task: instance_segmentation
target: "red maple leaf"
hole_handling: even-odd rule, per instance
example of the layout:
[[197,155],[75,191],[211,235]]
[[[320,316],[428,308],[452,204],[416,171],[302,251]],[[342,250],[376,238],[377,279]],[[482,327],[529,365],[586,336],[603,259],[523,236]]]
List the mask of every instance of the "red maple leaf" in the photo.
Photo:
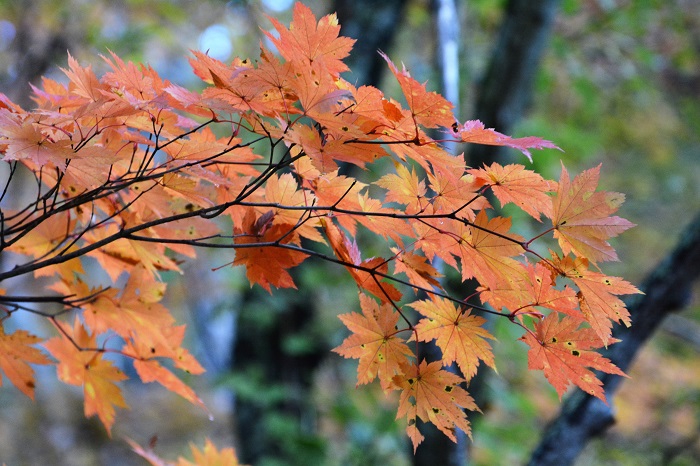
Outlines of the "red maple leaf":
[[[531,348],[528,352],[528,369],[542,370],[547,379],[561,397],[569,385],[574,384],[586,392],[606,402],[602,383],[589,368],[599,370],[607,373],[625,376],[623,372],[607,359],[594,350],[603,346],[602,341],[591,328],[580,328],[581,320],[566,316],[560,321],[556,313],[551,313],[535,325],[535,334],[528,332],[520,338]],[[618,340],[610,339],[611,343]]]
[[271,286],[282,288],[296,288],[288,269],[300,264],[308,257],[306,253],[270,246],[276,244],[288,244],[294,239],[293,230],[295,225],[285,224],[269,225],[272,216],[267,216],[267,221],[263,221],[265,216],[257,217],[254,210],[250,207],[246,212],[242,225],[234,225],[234,243],[243,246],[237,249],[233,266],[246,265],[246,275],[251,284],[257,283],[271,293]]
[[565,276],[572,280],[579,289],[578,297],[580,309],[583,316],[606,346],[611,341],[612,322],[621,322],[627,326],[631,325],[630,315],[623,301],[617,295],[637,294],[642,292],[630,283],[619,277],[613,277],[589,270],[589,263],[587,259],[566,257],[560,260],[555,254],[553,262],[557,270]]

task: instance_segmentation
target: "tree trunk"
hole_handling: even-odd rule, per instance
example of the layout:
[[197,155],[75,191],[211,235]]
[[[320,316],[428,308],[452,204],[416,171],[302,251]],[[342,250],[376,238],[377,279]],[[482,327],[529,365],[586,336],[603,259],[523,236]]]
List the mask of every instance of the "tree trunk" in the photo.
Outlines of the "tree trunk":
[[[522,0],[510,0],[507,5],[498,40],[485,75],[480,82],[475,110],[475,117],[483,122],[486,127],[493,128],[504,134],[510,134],[514,125],[530,103],[534,79],[542,56],[546,49],[553,24],[561,0],[544,0],[540,1]],[[497,146],[471,145],[469,152],[468,163],[473,167],[479,167],[485,162],[493,162],[501,152]]]
[[342,35],[358,39],[349,58],[345,60],[352,72],[346,78],[355,85],[367,85],[378,86],[383,74],[387,68],[386,63],[377,52],[381,48],[385,51],[391,44],[399,26],[408,0],[387,0],[380,2],[372,0],[334,0],[333,11],[337,12],[341,28]]
[[[629,328],[617,327],[614,336],[622,340],[603,354],[624,371],[628,369],[637,353],[663,321],[665,316],[684,307],[690,298],[692,284],[700,277],[700,213],[685,230],[676,247],[645,279],[641,288],[645,295],[636,295],[627,303],[634,323]],[[601,433],[614,422],[614,413],[611,407],[581,391],[577,391],[565,400],[559,414],[547,427],[529,462],[531,466],[567,465],[572,464],[591,438]],[[606,397],[611,406],[616,391],[621,381],[622,377],[606,374],[598,374],[604,384]]]

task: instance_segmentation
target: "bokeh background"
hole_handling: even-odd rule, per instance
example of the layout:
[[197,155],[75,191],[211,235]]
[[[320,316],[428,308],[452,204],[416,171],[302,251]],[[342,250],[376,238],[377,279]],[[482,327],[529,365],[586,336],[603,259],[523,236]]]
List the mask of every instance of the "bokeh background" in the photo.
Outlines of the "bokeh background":
[[[187,266],[185,276],[169,276],[169,306],[188,327],[189,346],[209,372],[190,381],[213,412],[214,420],[160,387],[128,383],[126,389],[131,410],[119,412],[111,440],[97,422],[83,418],[81,393],[55,381],[54,369],[41,369],[34,404],[5,383],[0,391],[0,461],[10,465],[144,465],[123,440],[125,435],[144,445],[154,439],[156,452],[169,459],[188,452],[188,442],[201,444],[206,436],[220,446],[235,445],[242,461],[258,465],[426,465],[412,455],[401,424],[394,422],[396,400],[386,400],[377,385],[355,388],[355,364],[329,351],[346,336],[336,315],[357,309],[356,291],[344,269],[309,263],[295,273],[299,290],[268,293],[248,286],[241,269],[210,270],[228,261],[202,251],[198,261]],[[605,264],[604,271],[638,283],[670,252],[684,228],[700,210],[700,0],[554,0],[554,21],[531,75],[531,92],[509,128],[496,127],[515,136],[536,135],[555,141],[564,151],[537,152],[533,166],[545,176],[558,179],[562,161],[572,173],[602,164],[601,188],[627,194],[620,214],[639,226],[613,241],[622,262]],[[68,52],[100,73],[107,68],[99,56],[111,50],[124,59],[147,63],[169,80],[194,89],[201,85],[188,66],[189,49],[202,50],[221,60],[257,56],[263,30],[271,27],[267,14],[289,24],[292,1],[36,0],[0,0],[0,90],[22,106],[31,107],[29,83],[39,83],[42,74],[60,80]],[[616,424],[586,448],[577,465],[700,465],[700,302],[695,294],[684,310],[669,318],[641,353],[614,401]],[[520,464],[526,462],[547,420],[555,416],[561,404],[542,376],[527,371],[525,345],[515,341],[520,333],[504,323],[493,322],[498,373],[490,372],[478,383],[483,414],[472,414],[473,439],[467,446],[470,465]],[[358,39],[347,79],[359,84],[372,83],[394,96],[400,95],[375,50],[380,48],[433,90],[442,91],[438,7],[443,2],[424,0],[385,1],[305,1],[317,15],[338,11],[343,33]],[[509,0],[458,0],[451,23],[458,28],[459,105],[456,112],[460,119],[484,118],[480,99]],[[526,162],[517,152],[494,154],[502,161]],[[436,449],[428,442],[420,448],[429,457]],[[534,228],[521,216],[522,229]]]

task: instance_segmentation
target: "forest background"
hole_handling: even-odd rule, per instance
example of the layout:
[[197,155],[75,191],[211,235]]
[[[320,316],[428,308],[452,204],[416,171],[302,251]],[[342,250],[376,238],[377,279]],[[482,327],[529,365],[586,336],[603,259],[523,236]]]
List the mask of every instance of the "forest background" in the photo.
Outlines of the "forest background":
[[[154,387],[132,387],[131,410],[119,413],[111,442],[96,421],[84,419],[79,394],[40,375],[35,404],[8,387],[0,389],[0,458],[9,464],[140,464],[121,437],[126,435],[144,444],[157,434],[156,450],[171,459],[188,451],[187,442],[211,438],[220,446],[235,444],[242,460],[256,464],[415,464],[392,405],[386,402],[378,386],[355,388],[355,363],[330,352],[346,336],[336,315],[344,311],[342,302],[355,302],[355,288],[344,272],[319,264],[298,270],[299,291],[267,292],[249,287],[241,269],[210,270],[220,264],[214,254],[186,270],[200,279],[188,282],[169,275],[169,307],[190,327],[188,348],[207,366],[207,375],[189,380],[214,413],[214,422],[173,394]],[[554,141],[565,153],[536,153],[534,166],[544,177],[558,179],[561,158],[573,174],[603,162],[600,189],[627,193],[621,214],[639,226],[614,241],[622,262],[607,264],[606,272],[639,283],[670,252],[682,231],[700,211],[700,1],[695,1],[568,0],[550,3],[555,17],[540,60],[535,63],[531,94],[521,116],[496,129],[514,136],[534,134]],[[29,84],[44,74],[59,80],[69,51],[80,63],[104,66],[98,56],[110,49],[125,60],[148,63],[166,78],[188,88],[198,85],[187,63],[188,49],[203,50],[220,59],[256,56],[263,29],[271,28],[265,14],[290,22],[291,1],[29,1],[0,1],[0,91],[29,109]],[[585,450],[576,464],[698,464],[700,458],[700,306],[696,298],[687,301],[684,312],[669,316],[639,356],[614,400],[616,424]],[[442,93],[437,1],[388,1],[378,10],[366,6],[377,2],[336,1],[305,1],[317,15],[338,11],[342,33],[359,39],[351,57],[352,81],[372,83],[385,90],[395,86],[375,50],[380,47],[395,63],[404,62],[415,78]],[[528,371],[524,352],[514,344],[495,345],[498,374],[491,372],[480,382],[483,415],[472,415],[474,441],[467,446],[472,464],[518,464],[526,462],[548,420],[556,416],[561,404],[542,376]],[[470,0],[458,2],[453,24],[459,27],[460,105],[456,112],[461,119],[482,118],[479,97],[509,2]],[[504,343],[518,338],[496,324],[493,333]],[[514,151],[497,154],[503,162],[516,155]]]

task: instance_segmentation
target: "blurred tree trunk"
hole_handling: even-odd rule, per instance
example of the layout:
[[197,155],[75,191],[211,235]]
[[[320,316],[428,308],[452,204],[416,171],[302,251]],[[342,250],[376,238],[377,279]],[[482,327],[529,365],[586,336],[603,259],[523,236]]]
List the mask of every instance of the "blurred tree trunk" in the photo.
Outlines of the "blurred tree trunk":
[[39,5],[32,0],[21,0],[11,4],[18,15],[16,34],[11,46],[15,59],[12,75],[3,76],[0,82],[0,91],[4,93],[14,102],[26,108],[32,105],[30,84],[37,84],[42,76],[59,61],[65,61],[66,51],[75,43],[80,43],[79,36],[83,34],[82,27],[75,27],[73,20],[62,29],[54,30],[37,27],[37,21]]
[[[700,212],[682,234],[674,250],[647,276],[640,288],[646,295],[636,295],[628,303],[633,323],[632,327],[616,327],[613,336],[622,340],[608,349],[604,354],[623,371],[627,371],[637,353],[663,321],[665,316],[684,307],[689,300],[693,283],[700,278]],[[533,466],[560,466],[572,464],[591,438],[600,434],[614,423],[614,414],[611,407],[614,396],[623,378],[607,374],[597,374],[605,387],[605,395],[610,405],[606,406],[603,402],[579,390],[565,400],[559,414],[547,427],[529,462]]]
[[347,79],[354,85],[367,85],[378,86],[384,72],[387,68],[386,63],[376,51],[381,50],[387,51],[391,45],[401,22],[408,0],[387,0],[380,2],[372,0],[334,0],[331,11],[337,12],[341,28],[342,35],[358,39],[350,56],[346,61],[352,72],[348,74]]
[[317,300],[309,286],[304,286],[297,290],[276,290],[275,296],[270,296],[259,287],[249,289],[244,295],[240,305],[243,310],[239,315],[236,324],[236,334],[230,371],[248,380],[246,387],[236,391],[235,424],[240,438],[239,459],[245,464],[257,464],[264,460],[281,462],[280,464],[312,464],[322,461],[325,449],[316,431],[316,413],[310,396],[315,372],[321,362],[330,353],[330,344],[313,330]]
[[[502,133],[510,135],[513,128],[531,102],[534,79],[542,57],[547,47],[553,24],[561,0],[508,0],[504,18],[499,31],[499,35],[486,72],[477,89],[477,100],[474,113],[474,118],[481,120],[487,128],[493,128]],[[483,163],[497,160],[502,151],[496,146],[473,145],[469,148],[468,162],[471,167],[480,167]]]

